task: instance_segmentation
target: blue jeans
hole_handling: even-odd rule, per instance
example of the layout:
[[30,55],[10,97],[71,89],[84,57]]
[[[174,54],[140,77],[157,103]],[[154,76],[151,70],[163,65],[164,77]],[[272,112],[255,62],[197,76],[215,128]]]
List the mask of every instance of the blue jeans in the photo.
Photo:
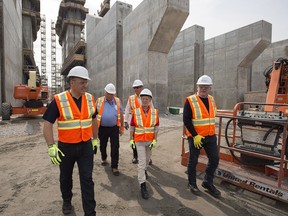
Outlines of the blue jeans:
[[82,200],[82,205],[85,215],[86,216],[96,216],[95,206],[96,208],[96,202],[94,196],[94,183],[92,177],[94,153],[93,150],[91,140],[88,141],[75,144],[67,144],[58,142],[59,149],[63,152],[65,156],[61,158],[62,162],[60,164],[60,188],[62,195],[63,201],[71,201],[73,195],[72,191],[73,185],[72,179],[74,165],[76,161],[77,162],[79,173],[81,190]]
[[[204,182],[206,182],[209,184],[213,184],[214,174],[218,166],[219,162],[219,155],[217,143],[217,139],[216,135],[212,136],[206,136],[205,139],[202,139],[203,144],[202,145],[205,151],[208,158],[208,164],[207,164],[205,173]],[[188,180],[189,184],[196,184],[196,167],[198,163],[198,158],[200,153],[200,149],[196,149],[194,145],[194,141],[192,137],[188,137],[189,147],[189,153],[190,151],[188,166]]]

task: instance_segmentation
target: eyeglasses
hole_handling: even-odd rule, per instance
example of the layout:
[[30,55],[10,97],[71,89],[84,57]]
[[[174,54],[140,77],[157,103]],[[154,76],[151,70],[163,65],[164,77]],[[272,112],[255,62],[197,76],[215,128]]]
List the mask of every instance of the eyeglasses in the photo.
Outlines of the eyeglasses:
[[143,86],[139,86],[135,87],[132,88],[136,89],[143,88],[141,87]]
[[202,85],[197,86],[202,89],[206,89],[211,87],[212,86]]

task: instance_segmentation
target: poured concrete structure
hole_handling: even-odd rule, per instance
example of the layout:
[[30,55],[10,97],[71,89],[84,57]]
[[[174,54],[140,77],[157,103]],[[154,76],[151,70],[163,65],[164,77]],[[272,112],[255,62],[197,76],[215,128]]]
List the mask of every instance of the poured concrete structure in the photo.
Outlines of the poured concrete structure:
[[123,75],[123,64],[122,60],[123,52],[123,20],[132,10],[132,5],[120,2],[116,2],[103,18],[98,18],[91,16],[87,16],[87,53],[87,68],[90,73],[90,76],[92,80],[88,90],[93,93],[97,97],[104,95],[104,88],[108,83],[112,83],[116,86],[117,96],[121,97],[123,85],[122,79]]
[[244,93],[245,93],[251,90],[251,78],[252,72],[251,70],[252,64],[257,58],[271,43],[272,25],[265,21],[260,21],[255,23],[216,37],[205,41],[205,53],[204,74],[210,75],[213,80],[213,93],[217,102],[218,108],[232,109],[236,103],[244,100]]
[[[187,80],[191,81],[191,87],[181,94],[177,95],[174,97],[169,97],[169,104],[173,106],[177,105],[180,106],[179,102],[183,101],[189,91],[195,92],[196,88],[195,84],[198,77],[204,74],[209,75],[213,81],[213,94],[217,102],[218,109],[232,109],[236,103],[244,100],[244,93],[250,91],[252,87],[251,76],[252,78],[252,64],[257,58],[271,43],[272,25],[265,21],[260,21],[255,23],[213,38],[205,41],[204,46],[204,72],[201,71],[202,66],[190,68],[190,73],[186,74],[189,69],[184,69],[184,72],[175,69],[175,63],[170,65],[170,61],[175,61],[173,58],[169,58],[169,70],[173,71],[179,75],[172,77],[170,83],[177,83],[177,85],[187,85]],[[197,62],[197,60],[202,53],[197,51],[192,54],[191,62]],[[194,44],[197,40],[190,36],[190,40],[194,40]],[[183,77],[181,82],[177,77]],[[191,30],[187,29],[182,33],[184,33]],[[177,51],[181,54],[181,49]],[[180,33],[179,38],[183,37]],[[180,47],[176,43],[175,46]],[[181,99],[181,100],[178,99],[178,95]],[[187,37],[185,41],[189,40]]]
[[132,91],[131,86],[135,79],[139,79],[143,81],[144,85],[152,91],[153,95],[153,102],[160,112],[165,112],[168,101],[168,93],[169,89],[168,84],[168,54],[189,13],[189,0],[178,1],[174,0],[162,0],[156,1],[148,0],[144,0],[139,6],[128,15],[123,24],[123,81],[124,97],[128,98]]
[[91,75],[93,85],[89,85],[89,91],[95,94],[96,97],[103,95],[105,85],[110,82],[117,86],[117,96],[121,98],[124,105],[132,91],[131,85],[135,79],[141,79],[144,83],[146,87],[150,88],[154,96],[155,105],[161,112],[166,110],[168,98],[168,53],[188,15],[189,7],[189,1],[164,0],[158,1],[144,0],[136,9],[132,11],[132,6],[121,2],[116,2],[102,19],[88,16],[87,21],[87,67]]
[[13,99],[13,89],[14,85],[22,82],[22,44],[22,1],[0,0],[0,69],[1,79],[0,86],[1,92],[0,96],[1,102],[15,102]]
[[168,81],[169,91],[168,99],[169,97],[168,106],[183,106],[183,102],[184,98],[192,94],[196,89],[194,84],[197,80],[200,75],[204,73],[204,28],[200,26],[195,25],[180,32],[170,51],[168,55],[168,62],[169,66],[168,71]]
[[70,69],[77,65],[81,65],[84,66],[86,61],[85,56],[85,50],[86,46],[85,42],[81,38],[81,33],[85,25],[84,21],[86,18],[86,14],[88,13],[88,9],[84,7],[86,0],[63,0],[60,4],[56,26],[56,33],[59,37],[59,43],[62,47],[62,58],[63,66],[62,64],[61,74],[65,76],[69,73]]

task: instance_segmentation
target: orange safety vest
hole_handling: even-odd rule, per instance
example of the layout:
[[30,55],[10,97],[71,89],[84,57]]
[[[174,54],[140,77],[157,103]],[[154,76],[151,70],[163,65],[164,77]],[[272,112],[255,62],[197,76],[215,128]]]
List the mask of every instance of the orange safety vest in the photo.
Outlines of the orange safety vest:
[[[103,97],[99,97],[96,102],[97,106],[98,115],[97,116],[98,127],[100,127],[101,120],[104,109],[104,106],[105,96],[101,96]],[[120,128],[121,124],[120,105],[120,99],[118,97],[114,97],[115,102],[117,106],[117,115],[118,117],[117,122],[117,126],[119,126]]]
[[[209,109],[209,113],[204,104],[200,98],[197,94],[195,94],[186,98],[189,102],[192,112],[192,122],[195,129],[198,134],[202,136],[210,136],[215,135],[215,118],[217,110],[216,104],[213,97],[210,95],[208,95]],[[192,136],[190,132],[186,129],[186,132],[187,136]]]
[[57,120],[58,126],[58,140],[62,142],[73,144],[78,143],[82,141],[88,141],[92,136],[92,116],[95,112],[96,108],[93,95],[85,92],[82,96],[81,112],[72,97],[72,95],[67,91],[54,95],[57,106],[59,110],[60,115]]
[[145,114],[141,106],[140,108],[133,109],[134,117],[135,128],[134,137],[134,141],[136,142],[143,141],[141,142],[151,141],[154,139],[155,135],[155,127],[158,122],[158,109],[150,108],[149,108],[147,116]]
[[129,96],[129,102],[131,110],[133,110],[140,107],[141,105],[139,102],[138,97],[135,93],[134,95]]

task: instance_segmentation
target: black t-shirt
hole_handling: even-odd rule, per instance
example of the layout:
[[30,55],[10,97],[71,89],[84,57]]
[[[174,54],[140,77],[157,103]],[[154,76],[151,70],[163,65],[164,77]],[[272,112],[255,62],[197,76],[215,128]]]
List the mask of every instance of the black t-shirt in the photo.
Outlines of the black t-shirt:
[[[60,117],[60,113],[56,102],[55,99],[48,105],[48,106],[46,111],[43,116],[43,119],[48,121],[53,124],[54,124],[57,119],[58,118]],[[82,95],[79,99],[75,98],[72,95],[72,97],[78,108],[81,112],[82,100]],[[96,118],[96,111],[92,116],[93,119]]]

